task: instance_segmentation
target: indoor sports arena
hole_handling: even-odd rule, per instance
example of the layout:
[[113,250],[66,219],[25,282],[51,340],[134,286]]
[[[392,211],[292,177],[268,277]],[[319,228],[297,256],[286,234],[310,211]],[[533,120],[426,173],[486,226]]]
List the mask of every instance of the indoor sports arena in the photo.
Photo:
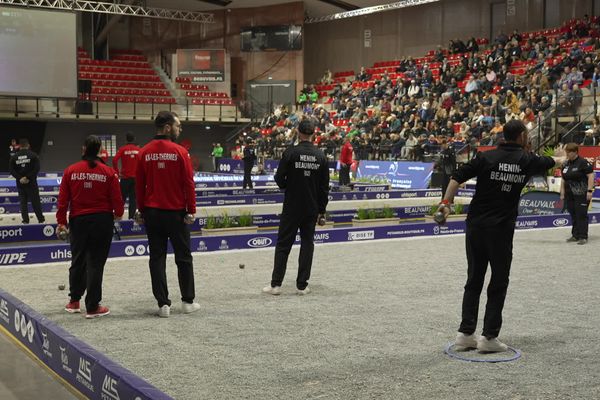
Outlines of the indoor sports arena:
[[595,0],[143,0],[0,0],[0,399],[133,399],[600,399],[598,266],[600,235],[600,2]]

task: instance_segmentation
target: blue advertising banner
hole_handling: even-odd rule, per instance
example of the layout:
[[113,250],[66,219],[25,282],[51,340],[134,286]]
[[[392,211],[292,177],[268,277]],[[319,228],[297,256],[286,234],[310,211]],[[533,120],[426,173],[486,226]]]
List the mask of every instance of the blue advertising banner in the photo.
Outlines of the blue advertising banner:
[[[282,203],[284,194],[279,189],[261,188],[257,188],[250,190],[234,189],[202,190],[198,191],[207,195],[196,198],[198,207],[223,206],[249,205]],[[388,199],[430,198],[441,198],[441,190],[437,189],[405,190],[395,190],[379,191],[384,185],[370,185],[362,188],[363,190],[348,192],[330,192],[329,201]],[[5,203],[0,203],[0,214],[20,212],[20,207],[13,197],[4,196]],[[57,212],[57,196],[43,196],[42,208],[43,212]],[[473,191],[462,189],[457,194],[462,197],[473,197]]]
[[560,200],[560,193],[556,192],[538,191],[530,191],[522,195],[519,201],[518,210],[518,215],[549,215],[562,214],[564,211],[564,202]]
[[85,397],[93,400],[110,399],[168,400],[173,399],[128,370],[119,365],[77,338],[8,293],[0,289],[0,329],[18,341],[34,355]]
[[221,158],[218,163],[216,167],[220,173],[233,174],[244,174],[243,160],[238,160],[227,158]]
[[[451,221],[442,227],[434,223],[415,223],[391,225],[389,226],[340,228],[317,230],[315,236],[315,243],[331,243],[364,240],[371,240],[402,237],[425,236],[433,236],[465,233],[465,221]],[[191,247],[194,252],[218,251],[238,249],[248,249],[275,246],[277,236],[276,232],[220,236],[195,236],[191,238]],[[0,247],[0,268],[4,265],[24,265],[43,263],[55,261],[65,262],[70,260],[71,254],[69,245],[65,243],[42,245],[31,247]],[[515,225],[518,230],[569,226],[571,222],[569,215],[519,216]],[[142,256],[148,255],[148,244],[144,238],[130,240],[114,241],[111,246],[109,257],[119,257]],[[600,212],[590,212],[589,217],[591,224],[597,224],[600,219]],[[297,235],[296,243],[301,239]],[[169,245],[169,252],[173,251]]]
[[[26,225],[6,226],[0,226],[0,241],[4,243],[37,242],[44,242],[57,241],[55,234],[56,224],[30,224]],[[410,219],[423,218],[429,211],[433,203],[430,205],[409,206],[393,208],[394,217],[402,219]],[[130,220],[124,220],[115,223],[116,229],[121,239],[130,238],[134,236],[143,236],[146,234],[144,225],[139,225]],[[276,229],[280,221],[280,214],[262,214],[253,216],[253,225],[263,228],[271,228]],[[328,212],[328,220],[335,223],[350,223],[356,215],[356,209],[350,209],[346,210],[337,210]],[[191,233],[198,233],[206,224],[207,216],[199,216],[190,227]],[[465,206],[465,212],[469,207]]]
[[377,182],[388,183],[395,189],[401,188],[404,189],[427,189],[429,185],[434,166],[433,163],[412,162],[398,161],[361,161],[357,170],[357,178],[365,177],[373,179]]
[[263,165],[264,171],[268,174],[275,174],[279,164],[279,160],[274,160],[268,159],[266,160],[265,160]]

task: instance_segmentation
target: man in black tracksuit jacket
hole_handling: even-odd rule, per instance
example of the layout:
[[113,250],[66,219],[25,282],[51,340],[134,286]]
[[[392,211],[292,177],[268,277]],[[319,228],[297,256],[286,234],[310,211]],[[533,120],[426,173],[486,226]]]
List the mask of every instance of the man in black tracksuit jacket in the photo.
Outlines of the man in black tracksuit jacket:
[[243,155],[244,175],[243,180],[243,189],[246,189],[247,186],[249,190],[253,188],[253,186],[251,177],[251,173],[256,159],[256,151],[253,142],[249,139],[246,144],[244,148]]
[[281,293],[281,286],[285,275],[289,253],[299,228],[301,241],[298,275],[296,285],[299,294],[305,294],[309,293],[308,282],[310,275],[313,255],[315,226],[319,218],[324,218],[328,201],[329,185],[329,169],[326,157],[310,140],[315,129],[314,121],[306,119],[299,123],[299,145],[288,147],[284,152],[274,179],[279,187],[285,190],[283,209],[280,222],[274,260],[274,268],[270,285],[263,288],[263,292],[277,295]]
[[20,139],[20,150],[14,154],[10,160],[10,173],[15,178],[19,196],[22,221],[25,225],[29,223],[28,203],[31,200],[32,206],[39,223],[44,223],[45,219],[42,210],[39,192],[39,188],[37,182],[37,175],[40,169],[40,163],[37,154],[30,150],[29,140],[25,139]]
[[[541,174],[546,170],[563,161],[565,157],[559,158],[539,156],[524,150],[523,146],[527,141],[527,129],[521,121],[512,120],[504,126],[504,135],[506,143],[500,144],[497,149],[479,153],[470,161],[453,174],[440,208],[446,216],[460,184],[476,176],[477,182],[474,196],[470,204],[466,224],[466,251],[468,267],[468,276],[464,291],[462,307],[462,320],[456,342],[458,346],[477,349],[484,352],[492,352],[505,351],[508,347],[497,339],[502,325],[502,313],[509,280],[509,275],[512,258],[512,245],[520,195],[522,189],[532,175]],[[476,329],[480,296],[483,286],[488,263],[491,264],[492,274],[487,291],[488,299],[484,318],[483,337],[477,338],[474,334]]]

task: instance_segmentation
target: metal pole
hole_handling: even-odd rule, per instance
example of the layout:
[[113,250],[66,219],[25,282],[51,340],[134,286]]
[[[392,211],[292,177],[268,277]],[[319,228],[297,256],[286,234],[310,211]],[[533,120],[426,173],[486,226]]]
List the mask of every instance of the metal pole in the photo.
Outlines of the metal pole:
[[132,98],[134,99],[133,106],[133,119],[135,120],[137,119],[136,114],[136,97]]
[[15,102],[14,113],[15,117],[18,117],[18,99],[19,98],[15,97]]
[[189,100],[186,96],[186,121],[189,121]]
[[56,98],[56,118],[59,118],[60,116],[59,102],[59,98]]
[[555,94],[554,92],[555,98],[555,144],[559,143],[560,141],[560,139],[558,129],[558,88],[555,88]]
[[594,117],[597,115],[598,107],[596,87],[596,82],[592,82],[592,91],[594,99]]

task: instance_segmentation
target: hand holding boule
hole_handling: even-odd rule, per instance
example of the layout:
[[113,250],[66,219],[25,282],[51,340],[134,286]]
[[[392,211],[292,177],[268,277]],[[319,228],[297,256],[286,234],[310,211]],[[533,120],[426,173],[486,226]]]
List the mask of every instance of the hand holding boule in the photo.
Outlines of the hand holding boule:
[[191,214],[186,214],[184,218],[184,223],[188,225],[190,225],[194,223],[195,219],[195,215]]
[[318,218],[317,223],[319,226],[324,226],[326,223],[326,219],[324,214],[319,214]]
[[144,220],[142,214],[139,210],[137,210],[134,215],[134,222],[139,225],[143,225],[144,224]]

